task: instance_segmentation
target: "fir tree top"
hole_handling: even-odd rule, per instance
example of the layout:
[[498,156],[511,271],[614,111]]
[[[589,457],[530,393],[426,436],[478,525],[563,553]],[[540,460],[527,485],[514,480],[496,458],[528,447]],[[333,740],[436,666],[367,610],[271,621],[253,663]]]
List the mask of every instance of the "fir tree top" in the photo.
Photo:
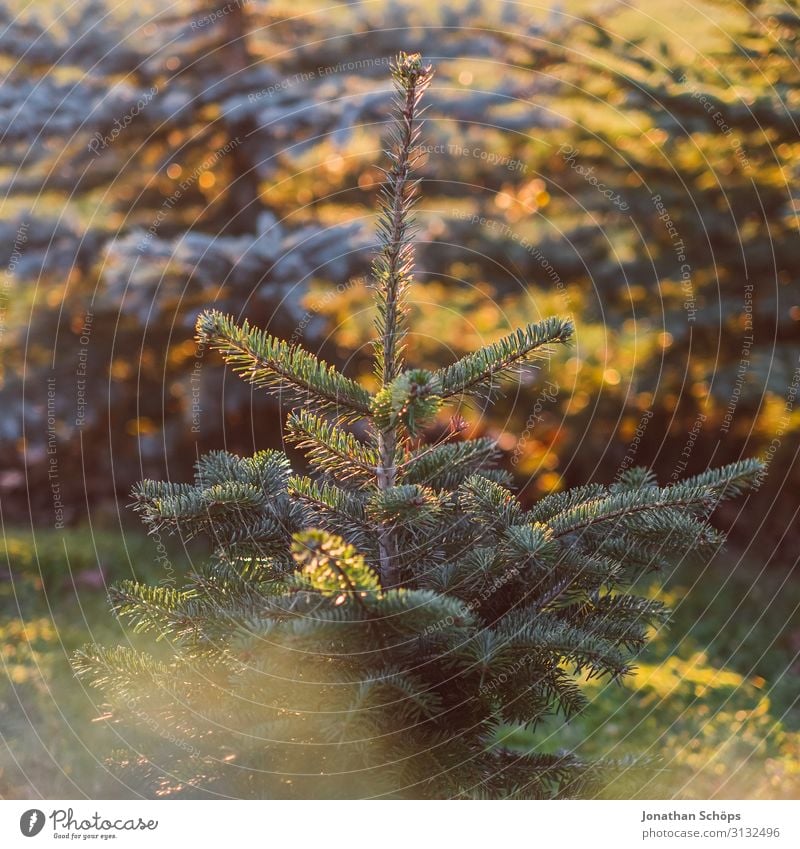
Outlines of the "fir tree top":
[[[566,343],[573,334],[572,320],[553,318],[530,325],[446,367],[432,372],[419,368],[406,369],[404,341],[406,333],[407,294],[414,270],[413,211],[420,181],[413,176],[419,157],[421,101],[434,73],[419,54],[400,54],[392,67],[395,94],[387,155],[391,164],[381,191],[378,227],[379,250],[372,266],[376,308],[375,369],[380,389],[373,395],[296,345],[290,345],[245,324],[240,329],[233,318],[212,310],[201,315],[197,324],[198,340],[221,351],[231,365],[252,383],[281,392],[293,401],[310,404],[318,411],[331,412],[340,423],[366,418],[371,424],[372,454],[359,470],[343,446],[337,473],[364,480],[365,469],[382,498],[405,499],[399,486],[430,458],[431,451],[413,454],[412,442],[433,420],[447,398],[489,392],[501,376],[547,352],[549,343]],[[289,436],[304,445],[318,444],[318,451],[336,452],[331,444],[348,438],[334,426],[308,414],[291,420]],[[384,586],[395,586],[401,578],[395,535],[388,526],[377,527],[381,581]],[[437,446],[440,456],[447,456],[443,446]]]

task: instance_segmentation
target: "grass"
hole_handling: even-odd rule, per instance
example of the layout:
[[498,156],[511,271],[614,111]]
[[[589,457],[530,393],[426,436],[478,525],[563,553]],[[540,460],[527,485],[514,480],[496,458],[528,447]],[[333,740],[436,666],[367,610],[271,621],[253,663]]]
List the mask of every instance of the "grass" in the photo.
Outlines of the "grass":
[[[587,756],[658,755],[665,766],[638,779],[638,793],[644,797],[723,798],[797,798],[800,793],[800,712],[797,706],[799,629],[790,627],[800,603],[800,588],[777,570],[760,575],[752,563],[740,562],[731,570],[729,556],[698,570],[685,563],[670,576],[663,594],[674,609],[673,622],[639,659],[637,675],[621,686],[594,682],[589,685],[593,702],[584,714],[568,723],[555,721],[533,733],[508,729],[504,743],[522,751],[533,745],[550,750],[573,747]],[[106,582],[133,575],[155,583],[168,577],[154,540],[140,531],[92,533],[80,529],[57,532],[6,531],[0,568],[8,571],[0,583],[0,641],[4,658],[0,683],[0,798],[123,798],[134,793],[103,765],[105,755],[122,744],[125,730],[97,720],[103,711],[73,676],[68,662],[72,652],[91,640],[114,645],[128,640],[106,609]],[[174,546],[167,552],[171,568],[180,573],[189,556]],[[625,790],[609,785],[606,795],[630,791]]]
[[800,798],[800,664],[798,658],[800,631],[796,626],[800,587],[789,572],[760,572],[753,562],[736,560],[729,551],[699,571],[686,562],[676,569],[660,592],[654,584],[650,590],[674,610],[671,624],[660,632],[638,660],[637,673],[622,686],[594,681],[587,684],[592,703],[584,713],[570,722],[556,722],[533,733],[514,731],[509,740],[518,751],[533,746],[576,748],[588,757],[654,755],[660,759],[660,768],[620,778],[605,788],[604,795],[635,795],[642,798],[725,799]]
[[[0,798],[123,798],[131,794],[105,767],[102,760],[110,750],[121,745],[117,730],[95,720],[100,713],[89,692],[74,678],[69,663],[71,654],[87,642],[124,643],[126,636],[107,610],[105,582],[133,575],[156,582],[168,576],[154,541],[139,531],[132,533],[107,532],[90,534],[85,530],[43,531],[6,530],[0,555],[0,643],[3,657],[0,685]],[[178,563],[178,555],[175,549],[169,551],[170,562]]]

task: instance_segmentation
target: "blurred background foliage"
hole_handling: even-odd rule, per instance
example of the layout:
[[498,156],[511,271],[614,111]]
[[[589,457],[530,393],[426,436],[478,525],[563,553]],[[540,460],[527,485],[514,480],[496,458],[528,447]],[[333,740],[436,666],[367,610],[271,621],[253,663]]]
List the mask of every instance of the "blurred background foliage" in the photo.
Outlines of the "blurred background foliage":
[[[91,752],[108,750],[74,731],[90,701],[69,679],[64,652],[98,625],[105,578],[164,571],[154,544],[127,529],[127,492],[142,477],[185,479],[198,453],[217,447],[246,453],[280,442],[280,411],[195,347],[192,328],[199,308],[217,305],[321,353],[353,375],[363,372],[371,326],[365,279],[370,260],[390,57],[400,49],[422,51],[437,67],[428,116],[411,358],[440,365],[545,314],[573,313],[578,327],[575,346],[511,389],[499,405],[460,410],[472,434],[495,437],[525,498],[614,475],[629,465],[652,465],[663,482],[757,452],[771,463],[760,493],[719,513],[734,552],[699,570],[680,563],[668,584],[678,604],[674,628],[659,637],[628,690],[598,689],[596,716],[544,732],[597,753],[648,744],[675,754],[660,789],[688,796],[779,795],[797,791],[797,593],[790,576],[798,552],[800,285],[797,209],[800,10],[796,2],[705,0],[653,4],[592,0],[530,4],[469,0],[441,6],[414,0],[346,3],[322,11],[315,2],[183,0],[169,4],[15,0],[0,9],[2,215],[0,219],[0,502],[7,540],[2,629],[8,679],[0,696],[5,723],[0,795],[95,793],[109,778]],[[14,527],[62,523],[73,530],[31,534]],[[22,743],[35,727],[44,742]]]

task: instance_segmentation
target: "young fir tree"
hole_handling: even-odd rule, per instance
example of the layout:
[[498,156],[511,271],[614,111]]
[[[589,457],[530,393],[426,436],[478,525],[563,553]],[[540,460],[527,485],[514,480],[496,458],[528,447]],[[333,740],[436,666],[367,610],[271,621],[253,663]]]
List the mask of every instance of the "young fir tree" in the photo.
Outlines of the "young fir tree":
[[[412,224],[421,99],[432,77],[419,56],[401,54],[393,70],[397,91],[388,171],[381,199],[380,250],[373,266],[377,307],[375,366],[380,389],[374,394],[308,352],[213,310],[200,316],[197,334],[247,380],[292,402],[286,437],[306,452],[314,476],[294,476],[283,453],[265,450],[245,459],[219,450],[199,460],[194,484],[142,482],[135,492],[136,506],[150,528],[209,535],[214,555],[178,589],[125,582],[112,591],[113,609],[123,621],[168,643],[159,655],[130,647],[88,647],[75,661],[80,676],[102,690],[114,722],[134,722],[155,734],[118,759],[161,792],[252,797],[551,797],[583,794],[612,763],[590,764],[566,752],[517,754],[503,747],[500,728],[532,727],[552,714],[573,715],[586,704],[579,685],[585,676],[621,679],[632,671],[632,658],[645,643],[649,627],[665,619],[663,605],[625,591],[637,574],[687,550],[715,549],[720,539],[706,521],[716,502],[755,483],[760,465],[747,461],[661,489],[645,470],[628,471],[614,486],[591,485],[546,497],[527,511],[506,487],[495,446],[488,439],[423,443],[425,428],[448,402],[491,392],[501,378],[572,337],[572,321],[555,317],[528,326],[436,372],[409,365],[405,361],[406,304],[413,263]],[[363,439],[347,426],[363,425]]]

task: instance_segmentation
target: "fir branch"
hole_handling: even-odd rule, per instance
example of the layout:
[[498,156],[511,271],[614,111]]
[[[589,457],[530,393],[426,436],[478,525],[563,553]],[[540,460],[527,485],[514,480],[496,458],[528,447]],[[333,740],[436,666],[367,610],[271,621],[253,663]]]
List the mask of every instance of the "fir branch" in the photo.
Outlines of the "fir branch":
[[765,469],[764,463],[758,459],[752,458],[733,463],[716,469],[712,469],[681,481],[679,485],[686,486],[700,486],[708,488],[715,495],[716,501],[737,496],[748,490],[758,486]]
[[707,487],[678,484],[672,487],[625,491],[599,499],[584,502],[555,515],[548,523],[558,538],[587,528],[595,524],[618,520],[623,521],[637,513],[648,512],[655,513],[665,507],[672,507],[694,510],[698,517],[705,513],[714,500],[713,492]]
[[241,483],[235,480],[216,484],[205,488],[189,485],[166,483],[144,480],[133,489],[134,509],[141,513],[145,522],[155,531],[162,527],[179,528],[190,535],[205,530],[217,523],[224,523],[225,519],[234,516],[240,521],[266,510],[267,495],[262,488],[249,483]]
[[354,548],[339,537],[329,535],[317,530],[295,534],[292,543],[292,555],[300,570],[302,578],[309,586],[327,596],[347,595],[363,606],[361,594],[378,592],[379,588],[377,576],[365,563],[364,558]]
[[631,664],[626,656],[613,642],[600,638],[590,630],[564,621],[552,614],[538,612],[531,608],[518,608],[504,617],[497,629],[499,638],[505,642],[505,647],[519,655],[528,652],[535,658],[549,658],[555,667],[565,659],[574,663],[577,671],[588,670],[587,678],[609,674],[616,679],[632,672]]
[[467,551],[460,557],[439,565],[422,573],[417,580],[417,585],[444,594],[455,596],[464,600],[469,600],[479,595],[486,585],[496,579],[496,549],[492,546],[481,546]]
[[134,632],[141,633],[155,630],[160,637],[169,632],[181,616],[180,610],[182,603],[193,593],[168,587],[147,585],[131,580],[126,580],[111,588],[108,594],[112,609],[119,618],[126,618],[132,625]]
[[527,567],[549,568],[553,566],[561,550],[561,544],[556,540],[550,527],[540,523],[513,525],[504,532],[502,544],[499,551],[502,558],[513,563],[518,566]]
[[552,493],[545,496],[535,503],[526,514],[526,521],[539,521],[546,522],[554,516],[587,501],[599,499],[607,495],[607,489],[601,484],[590,484],[582,486],[575,487],[563,492]]
[[353,482],[360,486],[374,485],[379,456],[375,449],[363,444],[353,435],[337,427],[321,417],[304,410],[290,415],[287,421],[286,438],[306,453],[307,458],[314,468],[343,482]]
[[348,492],[327,483],[317,483],[306,477],[297,476],[290,479],[290,494],[304,504],[310,516],[308,524],[317,524],[356,543],[363,550],[372,548],[373,528],[368,519],[364,498],[353,492]]
[[244,321],[240,327],[232,318],[212,309],[201,314],[197,322],[197,334],[198,342],[220,351],[227,362],[250,383],[276,393],[286,393],[293,403],[312,403],[317,410],[333,410],[345,420],[356,420],[370,416],[370,394],[358,384],[300,347],[278,339]]
[[509,527],[522,521],[524,515],[520,503],[507,489],[480,475],[473,475],[458,488],[459,500],[463,510],[472,520],[480,524],[484,532],[500,533]]
[[398,467],[398,474],[403,483],[420,483],[435,489],[454,489],[470,476],[476,473],[491,477],[497,483],[506,483],[510,479],[508,475],[494,468],[499,462],[500,454],[495,441],[489,438],[481,438],[467,441],[446,443],[433,446],[425,446],[412,452]]
[[262,450],[249,457],[241,457],[226,451],[216,450],[203,455],[195,464],[197,485],[204,488],[217,484],[224,484],[232,480],[257,486],[274,495],[285,492],[291,469],[288,459],[284,453],[276,450]]
[[630,650],[638,651],[645,647],[648,628],[662,625],[669,620],[669,610],[660,602],[622,593],[608,593],[591,602],[559,611],[560,616],[572,619],[602,638],[618,644]]
[[177,693],[181,689],[174,666],[158,660],[148,653],[124,646],[106,648],[91,644],[73,654],[72,665],[77,675],[87,681],[91,687],[102,689],[107,695],[125,700],[132,709],[156,696],[163,697]]
[[535,324],[529,324],[524,330],[520,329],[496,342],[468,355],[434,374],[439,383],[441,397],[445,398],[463,394],[474,394],[492,390],[492,380],[499,378],[528,363],[536,356],[540,356],[549,352],[548,345],[554,343],[564,344],[570,340],[574,332],[573,322],[569,319],[551,317]]
[[443,505],[443,497],[427,487],[414,484],[406,484],[375,492],[370,497],[367,507],[367,513],[371,520],[383,527],[406,528],[423,537],[429,536],[441,522]]
[[434,716],[441,711],[442,697],[420,677],[406,670],[389,667],[378,670],[375,676],[360,683],[356,697],[348,710],[348,715],[358,716],[362,712],[377,712],[383,708],[386,715],[391,714],[394,719],[390,727],[378,728],[385,734],[397,727],[397,720],[409,724]]

